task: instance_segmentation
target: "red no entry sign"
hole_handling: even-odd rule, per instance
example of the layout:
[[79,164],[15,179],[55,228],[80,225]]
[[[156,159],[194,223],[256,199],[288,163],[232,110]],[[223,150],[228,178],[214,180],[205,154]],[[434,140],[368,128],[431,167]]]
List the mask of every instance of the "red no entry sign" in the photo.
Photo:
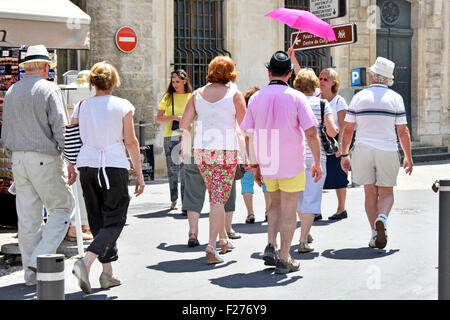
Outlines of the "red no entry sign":
[[135,32],[132,28],[128,26],[123,26],[125,27],[120,27],[117,31],[115,35],[115,42],[118,48],[122,51],[128,53],[132,51],[136,48],[137,44],[137,36]]

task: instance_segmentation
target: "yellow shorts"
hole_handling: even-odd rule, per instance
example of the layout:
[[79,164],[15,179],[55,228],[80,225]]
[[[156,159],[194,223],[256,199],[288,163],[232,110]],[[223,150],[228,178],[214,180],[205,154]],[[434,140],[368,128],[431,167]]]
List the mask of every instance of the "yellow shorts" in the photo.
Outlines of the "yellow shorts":
[[305,172],[303,171],[296,176],[291,178],[281,179],[268,179],[264,178],[264,182],[268,191],[273,192],[280,190],[286,192],[297,192],[305,190]]

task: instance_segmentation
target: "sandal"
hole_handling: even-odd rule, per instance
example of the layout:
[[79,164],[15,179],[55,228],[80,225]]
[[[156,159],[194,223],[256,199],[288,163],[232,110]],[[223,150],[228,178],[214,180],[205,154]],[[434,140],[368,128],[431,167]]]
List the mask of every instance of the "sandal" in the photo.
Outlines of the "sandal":
[[227,232],[227,234],[228,238],[233,239],[240,239],[241,237],[241,235],[239,233],[235,232]]
[[195,233],[191,233],[189,234],[188,247],[194,247],[199,245],[199,242]]
[[206,254],[207,264],[214,264],[224,262],[224,259],[219,256],[216,250],[212,245],[208,244],[206,248],[210,248],[213,252],[212,253],[207,251],[206,250]]
[[[219,242],[221,249],[221,253],[224,254],[231,250],[235,248],[234,246],[229,239],[220,239]],[[224,241],[226,243],[224,244],[220,244],[220,241]]]
[[[66,236],[65,239],[70,242],[77,242],[77,237],[75,227],[70,226],[69,228]],[[89,240],[93,240],[93,235],[90,233],[85,233],[83,230],[82,235],[82,240],[84,241]]]
[[171,202],[170,209],[171,210],[178,210],[178,208],[176,206],[176,200],[175,202]]
[[249,214],[251,215],[248,215],[245,221],[245,223],[253,224],[255,222],[255,218],[254,214]]

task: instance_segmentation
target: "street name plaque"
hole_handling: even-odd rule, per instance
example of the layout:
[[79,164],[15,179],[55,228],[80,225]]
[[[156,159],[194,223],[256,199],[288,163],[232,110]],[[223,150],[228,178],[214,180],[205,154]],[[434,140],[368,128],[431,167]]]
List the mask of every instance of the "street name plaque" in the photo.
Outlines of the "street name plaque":
[[349,44],[357,42],[357,31],[356,24],[352,23],[348,24],[342,25],[332,27],[336,36],[337,40],[336,42],[326,40],[319,37],[306,32],[293,32],[291,35],[291,46],[295,51],[300,50],[306,50],[326,47],[333,46],[337,46]]
[[322,19],[330,19],[335,18],[342,17],[346,15],[346,0],[310,0],[310,12]]

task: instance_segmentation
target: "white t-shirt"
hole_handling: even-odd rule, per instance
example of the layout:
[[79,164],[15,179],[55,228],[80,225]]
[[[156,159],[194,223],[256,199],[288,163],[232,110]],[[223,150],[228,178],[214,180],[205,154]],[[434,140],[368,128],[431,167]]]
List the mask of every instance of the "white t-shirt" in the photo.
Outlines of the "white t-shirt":
[[374,84],[356,94],[351,100],[345,121],[355,123],[358,128],[356,131],[355,144],[365,144],[381,150],[390,151],[398,151],[397,143],[396,125],[407,124],[406,114],[403,99],[399,94],[389,88],[385,85],[378,84]]
[[[338,95],[337,95],[329,102],[332,110],[333,114],[334,121],[338,129],[338,133],[340,130],[340,125],[338,119],[338,112],[344,110],[348,110],[348,106],[345,100],[342,96]],[[320,98],[322,98],[321,97],[320,90],[316,96]]]
[[[320,98],[313,96],[306,96],[308,100],[310,106],[317,120],[318,124],[317,129],[319,136],[319,138],[321,134],[320,129],[321,120],[322,122],[321,115]],[[309,159],[313,159],[313,156],[311,151],[307,142],[305,142],[306,158]],[[332,110],[329,103],[327,102],[326,101],[324,111],[324,115],[326,115],[332,113]],[[321,151],[320,158],[322,161],[326,161],[326,155],[322,144],[321,139],[319,139],[321,143]]]
[[130,169],[130,164],[127,158],[124,142],[123,129],[123,119],[131,110],[134,114],[135,108],[128,100],[110,95],[104,96],[97,96],[86,99],[81,105],[79,115],[78,112],[79,105],[74,110],[73,117],[79,116],[79,126],[81,139],[83,144],[77,158],[77,166],[98,168],[103,167],[110,167]]

